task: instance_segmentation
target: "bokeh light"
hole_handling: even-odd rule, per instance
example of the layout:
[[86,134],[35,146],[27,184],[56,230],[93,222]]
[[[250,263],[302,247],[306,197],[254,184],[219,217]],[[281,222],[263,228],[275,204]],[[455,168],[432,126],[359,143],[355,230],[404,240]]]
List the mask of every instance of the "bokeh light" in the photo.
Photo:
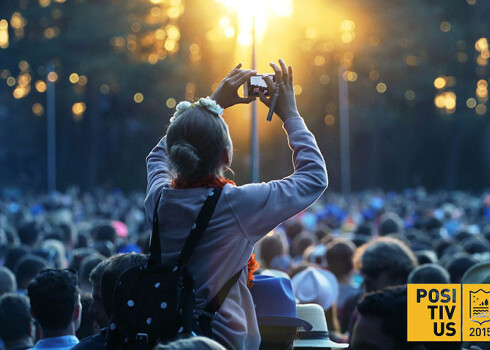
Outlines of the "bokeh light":
[[144,98],[144,95],[140,92],[136,93],[135,93],[133,97],[134,102],[138,103],[138,104],[143,102]]
[[39,103],[36,103],[32,105],[32,111],[34,115],[39,116],[43,115],[44,113],[44,109],[43,105]]
[[166,107],[170,109],[175,108],[176,104],[177,104],[175,99],[173,98],[168,98],[166,101]]
[[381,82],[377,84],[376,89],[378,93],[385,93],[387,90],[387,85],[385,83]]

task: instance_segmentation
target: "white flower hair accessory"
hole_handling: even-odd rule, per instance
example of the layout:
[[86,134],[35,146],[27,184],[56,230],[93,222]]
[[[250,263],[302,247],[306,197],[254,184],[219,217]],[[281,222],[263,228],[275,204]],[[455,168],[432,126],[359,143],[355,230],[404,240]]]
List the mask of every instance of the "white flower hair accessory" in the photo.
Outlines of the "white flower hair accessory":
[[176,107],[176,111],[172,117],[170,119],[170,123],[172,123],[175,119],[177,117],[183,113],[191,107],[193,105],[188,101],[181,101]]
[[198,102],[195,103],[195,105],[199,105],[219,116],[221,116],[224,110],[216,101],[208,97],[204,98],[200,98]]
[[221,116],[224,110],[217,102],[207,96],[206,98],[200,98],[198,102],[192,103],[188,101],[183,101],[179,103],[176,107],[176,111],[170,119],[170,124],[179,116],[193,106],[200,106],[217,115],[217,116]]

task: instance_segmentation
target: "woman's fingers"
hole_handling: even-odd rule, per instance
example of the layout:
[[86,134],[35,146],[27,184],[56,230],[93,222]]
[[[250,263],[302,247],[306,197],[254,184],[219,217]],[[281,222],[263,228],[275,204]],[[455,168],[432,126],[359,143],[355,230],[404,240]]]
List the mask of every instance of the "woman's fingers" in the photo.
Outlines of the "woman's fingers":
[[231,78],[235,76],[237,76],[235,75],[241,72],[241,69],[240,69],[242,65],[241,63],[238,63],[236,67],[230,72],[226,78],[230,79]]
[[292,88],[294,86],[293,83],[293,73],[292,66],[290,66],[288,67],[289,77],[289,84]]
[[274,62],[270,62],[270,64],[273,69],[275,73],[275,82],[278,83],[282,82],[283,80],[282,74],[280,69]]
[[270,99],[268,99],[259,89],[259,95],[260,101],[264,103],[267,107],[270,107]]
[[285,63],[283,59],[279,59],[279,63],[281,67],[282,75],[282,81],[283,81],[287,84],[289,84],[289,76],[287,68]]
[[233,86],[237,86],[238,87],[241,85],[251,77],[257,73],[255,70],[241,70],[236,74],[230,78],[230,82]]
[[256,96],[250,96],[246,97],[239,97],[238,102],[238,103],[247,104],[255,100],[256,98]]
[[263,75],[263,80],[264,80],[267,86],[267,90],[268,90],[270,95],[271,95],[275,92],[276,88],[276,86],[272,80],[269,76],[265,75],[264,77]]

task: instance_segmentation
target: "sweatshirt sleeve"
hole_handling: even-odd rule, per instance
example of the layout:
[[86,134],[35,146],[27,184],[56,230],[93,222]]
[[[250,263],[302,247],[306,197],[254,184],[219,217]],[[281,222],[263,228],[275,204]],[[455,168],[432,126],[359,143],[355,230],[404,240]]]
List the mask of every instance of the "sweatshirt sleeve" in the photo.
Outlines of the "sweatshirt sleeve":
[[300,116],[287,119],[283,127],[288,135],[289,146],[293,153],[292,157],[294,170],[293,174],[281,180],[270,181],[266,183],[250,184],[230,189],[226,196],[228,206],[233,213],[242,231],[252,243],[256,242],[282,222],[302,211],[315,202],[322,194],[328,186],[328,181],[325,163],[313,135],[307,128],[302,118]]
[[169,187],[172,180],[172,176],[169,170],[168,161],[166,139],[165,135],[156,146],[152,150],[146,159],[147,165],[147,192],[145,200],[145,206],[147,215],[151,221],[151,215],[153,215],[154,207],[158,197],[158,193],[165,187]]

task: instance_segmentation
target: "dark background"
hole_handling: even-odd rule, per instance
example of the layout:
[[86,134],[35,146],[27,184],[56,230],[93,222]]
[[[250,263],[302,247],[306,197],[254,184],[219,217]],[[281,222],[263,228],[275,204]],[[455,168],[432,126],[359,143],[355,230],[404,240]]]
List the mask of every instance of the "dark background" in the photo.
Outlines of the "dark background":
[[[88,189],[98,186],[144,191],[146,178],[145,157],[163,134],[173,111],[171,97],[177,101],[210,95],[217,82],[239,61],[249,68],[251,48],[236,43],[240,16],[215,1],[179,0],[5,0],[0,2],[0,18],[8,21],[9,47],[0,48],[0,187],[20,187],[27,190],[42,191],[46,189],[46,93],[36,91],[35,82],[46,81],[46,64],[53,61],[56,70],[57,166],[58,188],[63,189],[73,185]],[[482,0],[410,0],[349,0],[340,3],[320,0],[294,0],[290,17],[269,19],[265,34],[257,43],[258,69],[265,72],[269,62],[283,56],[295,68],[295,83],[301,86],[297,99],[300,112],[315,135],[327,162],[331,189],[340,190],[339,98],[338,93],[339,66],[356,73],[349,83],[349,98],[352,187],[356,191],[368,188],[395,190],[422,185],[430,189],[460,189],[477,191],[490,186],[490,129],[487,92],[483,89],[477,94],[477,86],[489,85],[488,44],[485,52],[481,47],[490,32],[490,2]],[[277,117],[272,123],[265,122],[266,111],[260,107],[261,181],[287,176],[292,171],[291,156]],[[250,108],[241,105],[224,112],[235,144],[234,177],[239,185],[250,181],[249,133]],[[457,106],[453,109],[437,108],[434,100],[442,93],[455,93]],[[344,19],[355,22],[352,40],[342,41]],[[235,34],[227,38],[219,21],[226,15]],[[74,116],[71,106],[78,102],[86,103],[84,114]],[[70,83],[71,73],[86,76],[87,84]],[[447,85],[438,90],[433,83],[436,77],[443,77]],[[143,103],[135,103],[134,96],[138,91],[144,95]],[[472,97],[479,107],[470,109],[465,101]],[[387,90],[380,94],[376,89],[379,83],[386,83]],[[34,113],[36,102],[44,108],[43,113]],[[21,98],[14,98],[14,90],[23,88]],[[9,76],[16,79],[13,87],[7,84]],[[174,46],[165,44],[172,34]]]

